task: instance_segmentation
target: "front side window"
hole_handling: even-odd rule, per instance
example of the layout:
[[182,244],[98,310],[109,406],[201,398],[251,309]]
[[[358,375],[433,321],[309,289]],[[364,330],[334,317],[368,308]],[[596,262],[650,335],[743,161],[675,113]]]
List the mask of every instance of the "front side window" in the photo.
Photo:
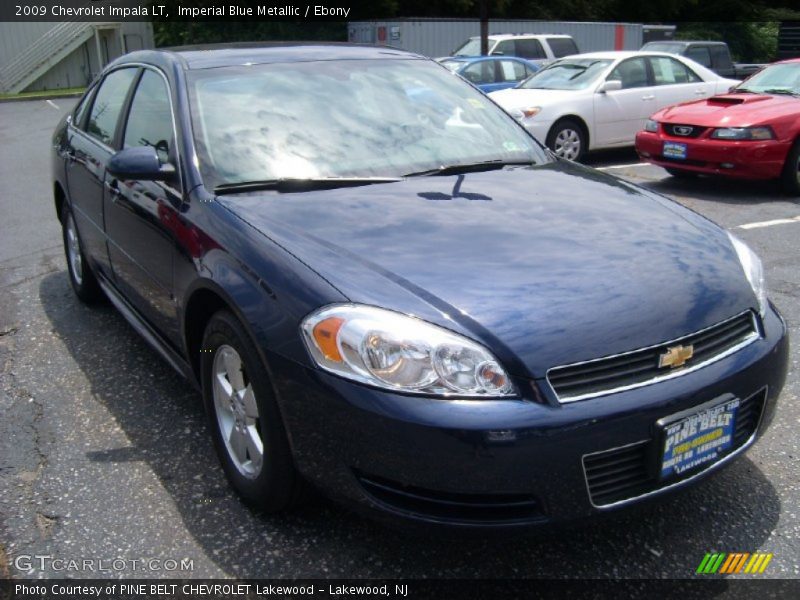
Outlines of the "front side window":
[[491,54],[510,56],[514,56],[518,55],[515,43],[513,40],[503,40],[496,45],[494,49],[492,49]]
[[[471,38],[451,54],[454,56],[479,56],[481,48],[480,38]],[[491,48],[491,39],[488,44]]]
[[649,59],[653,72],[655,85],[669,85],[700,82],[701,80],[697,75],[682,63],[677,60],[667,57],[650,57]]
[[124,136],[124,147],[139,146],[150,146],[156,149],[162,163],[170,162],[171,153],[173,144],[173,124],[168,89],[162,77],[150,69],[144,71],[132,101]]
[[622,83],[622,89],[645,87],[649,85],[646,65],[644,57],[638,57],[624,60],[612,70],[607,79],[610,80],[620,80]]
[[523,89],[541,89],[574,90],[584,89],[595,83],[601,75],[611,63],[611,59],[591,59],[573,58],[571,59],[562,59],[537,72],[520,86]]
[[111,145],[115,137],[117,123],[131,84],[137,72],[137,68],[125,68],[116,70],[107,75],[101,84],[93,103],[86,129],[87,133],[106,144]]
[[201,172],[207,187],[265,180],[358,177],[397,177],[442,167],[488,161],[543,163],[549,160],[539,144],[506,113],[479,91],[430,62],[418,60],[344,60],[275,64],[190,71],[189,87],[192,122]]
[[470,82],[477,85],[482,84],[493,83],[495,80],[495,67],[492,61],[480,61],[472,64],[467,67],[462,71],[461,75]]

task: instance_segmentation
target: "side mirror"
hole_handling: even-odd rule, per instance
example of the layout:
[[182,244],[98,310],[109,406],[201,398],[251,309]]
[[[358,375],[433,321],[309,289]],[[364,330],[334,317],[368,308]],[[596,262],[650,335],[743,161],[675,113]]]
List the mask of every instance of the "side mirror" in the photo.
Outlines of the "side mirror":
[[622,89],[622,82],[619,80],[607,80],[598,88],[598,93],[603,93],[620,90]]
[[109,160],[107,168],[111,175],[121,180],[138,180],[165,181],[171,179],[175,174],[175,168],[170,164],[162,164],[154,147],[150,146],[138,146],[123,149],[114,154]]

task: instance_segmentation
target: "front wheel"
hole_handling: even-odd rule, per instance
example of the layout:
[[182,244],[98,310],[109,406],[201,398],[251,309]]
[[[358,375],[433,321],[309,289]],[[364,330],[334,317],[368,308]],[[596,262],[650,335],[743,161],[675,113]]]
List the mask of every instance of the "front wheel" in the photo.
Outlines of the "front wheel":
[[216,450],[229,481],[247,503],[269,512],[276,512],[287,508],[297,501],[303,484],[294,468],[283,422],[261,359],[252,341],[238,319],[228,311],[224,310],[213,315],[206,328],[201,353],[201,369],[203,397]]
[[800,195],[800,138],[794,144],[788,154],[783,170],[781,178],[782,187],[787,194],[795,196]]
[[562,158],[578,162],[582,159],[586,151],[586,136],[583,129],[577,122],[570,120],[562,120],[555,124],[548,134],[546,141],[546,145],[558,156]]

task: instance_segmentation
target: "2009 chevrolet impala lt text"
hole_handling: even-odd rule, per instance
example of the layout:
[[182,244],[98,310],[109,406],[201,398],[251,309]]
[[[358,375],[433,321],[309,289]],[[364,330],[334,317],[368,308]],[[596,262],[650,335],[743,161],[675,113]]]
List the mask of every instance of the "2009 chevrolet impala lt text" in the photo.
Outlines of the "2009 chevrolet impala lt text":
[[104,294],[165,359],[202,391],[215,445],[230,483],[247,502],[275,512],[294,504],[309,483],[339,501],[384,519],[465,527],[524,527],[588,516],[690,484],[741,454],[769,425],[787,370],[788,341],[784,322],[767,298],[760,260],[745,244],[706,219],[657,194],[553,155],[489,98],[432,60],[393,49],[344,45],[276,45],[264,47],[186,48],[132,53],[110,64],[58,128],[52,141],[55,207],[63,228],[69,276],[76,295],[89,303]]

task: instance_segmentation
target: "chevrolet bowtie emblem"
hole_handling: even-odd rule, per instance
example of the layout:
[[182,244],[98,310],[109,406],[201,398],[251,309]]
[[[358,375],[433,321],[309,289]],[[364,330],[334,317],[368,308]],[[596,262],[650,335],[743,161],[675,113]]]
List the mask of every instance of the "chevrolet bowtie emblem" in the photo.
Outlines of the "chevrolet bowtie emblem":
[[689,345],[687,346],[676,346],[668,348],[667,351],[659,356],[659,368],[669,367],[672,368],[676,368],[683,365],[692,357],[694,352],[693,345]]

